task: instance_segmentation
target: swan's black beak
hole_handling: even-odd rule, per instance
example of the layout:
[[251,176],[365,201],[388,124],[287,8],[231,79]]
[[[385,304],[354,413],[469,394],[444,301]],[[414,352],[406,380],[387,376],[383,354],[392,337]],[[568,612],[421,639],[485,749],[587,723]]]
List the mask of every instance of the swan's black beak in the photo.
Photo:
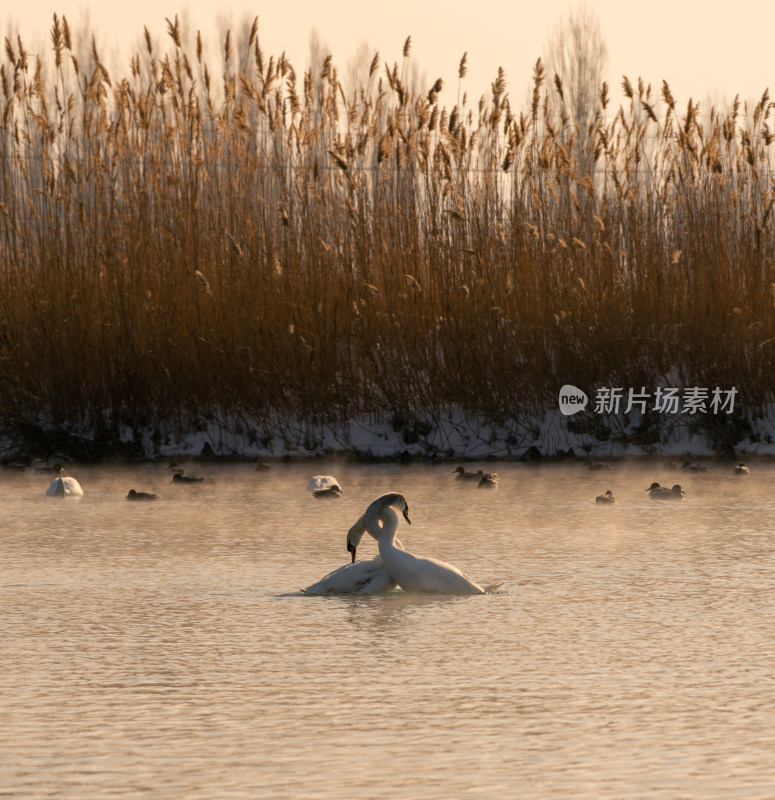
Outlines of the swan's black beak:
[[408,524],[411,524],[411,521],[408,515],[408,507],[403,509],[403,515],[405,519]]
[[348,539],[347,545],[347,549],[351,554],[352,560],[353,564],[356,558],[356,548]]

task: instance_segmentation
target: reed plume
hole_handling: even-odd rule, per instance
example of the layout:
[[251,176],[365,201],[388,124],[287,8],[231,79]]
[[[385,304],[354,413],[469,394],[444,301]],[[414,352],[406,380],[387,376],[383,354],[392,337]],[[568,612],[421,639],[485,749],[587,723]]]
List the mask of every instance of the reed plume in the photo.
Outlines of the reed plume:
[[[129,76],[110,76],[93,44],[87,65],[73,55],[68,20],[55,16],[50,36],[55,79],[36,67],[21,41],[5,39],[0,130],[0,411],[6,420],[85,424],[95,430],[169,426],[226,412],[261,424],[291,419],[333,423],[366,416],[424,418],[456,410],[500,420],[555,406],[558,386],[651,386],[668,373],[690,386],[736,386],[750,411],[772,400],[774,250],[773,103],[766,92],[756,106],[706,112],[690,99],[682,115],[666,81],[657,99],[643,82],[622,81],[625,103],[613,112],[607,85],[601,87],[596,118],[587,130],[576,130],[563,108],[561,83],[548,86],[540,59],[535,65],[530,107],[522,113],[512,107],[502,69],[478,105],[442,106],[441,80],[414,94],[395,64],[376,89],[345,94],[332,58],[300,82],[284,54],[267,60],[258,46],[257,19],[241,44],[227,33],[218,69],[204,64],[201,35],[189,60],[178,18],[166,21],[173,52],[157,52],[145,27],[145,53],[133,57]],[[368,78],[375,81],[379,56],[374,56]],[[466,76],[465,53],[457,75]]]

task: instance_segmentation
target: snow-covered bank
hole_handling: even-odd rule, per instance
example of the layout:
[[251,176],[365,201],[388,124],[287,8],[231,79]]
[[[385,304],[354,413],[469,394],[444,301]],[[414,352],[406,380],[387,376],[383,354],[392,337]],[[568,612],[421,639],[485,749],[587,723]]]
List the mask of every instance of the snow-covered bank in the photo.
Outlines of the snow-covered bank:
[[421,458],[529,460],[566,457],[621,458],[656,456],[711,456],[734,457],[744,455],[775,456],[775,406],[767,414],[752,421],[740,415],[708,415],[701,418],[690,415],[603,415],[584,412],[571,417],[551,409],[540,415],[505,416],[498,421],[463,414],[431,415],[417,421],[394,415],[389,419],[374,418],[335,424],[319,424],[289,420],[255,423],[244,418],[223,417],[189,423],[183,430],[135,430],[125,427],[108,437],[76,426],[54,429],[49,426],[25,426],[25,431],[6,429],[0,440],[0,456],[5,461],[14,458],[48,457],[59,452],[77,460],[97,461],[107,458],[146,460],[180,457],[244,460],[344,456],[365,460]]

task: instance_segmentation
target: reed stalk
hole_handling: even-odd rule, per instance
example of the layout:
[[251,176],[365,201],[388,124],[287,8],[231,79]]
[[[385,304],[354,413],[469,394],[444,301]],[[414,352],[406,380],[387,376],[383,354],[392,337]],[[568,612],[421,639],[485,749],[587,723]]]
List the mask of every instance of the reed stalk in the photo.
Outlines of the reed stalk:
[[502,70],[477,105],[459,96],[453,108],[443,107],[441,82],[416,95],[402,82],[411,41],[407,38],[401,67],[372,63],[367,85],[346,95],[331,58],[319,73],[299,76],[284,56],[267,58],[261,51],[257,24],[237,47],[227,35],[219,71],[207,68],[198,35],[196,54],[186,53],[178,20],[168,22],[169,51],[156,53],[146,30],[146,51],[133,56],[128,76],[110,76],[94,44],[86,64],[77,60],[66,20],[53,17],[50,66],[7,38],[0,80],[0,411],[6,420],[153,427],[224,412],[254,420],[342,421],[367,416],[419,418],[455,409],[496,419],[555,406],[559,385],[653,387],[667,374],[687,385],[737,387],[750,414],[772,401],[775,300],[773,103],[766,92],[756,105],[704,112],[690,99],[682,112],[665,82],[658,97],[643,82],[623,84],[624,103],[614,111],[604,85],[594,122],[587,131],[574,130],[561,90],[536,63],[531,107],[521,112],[512,107]]

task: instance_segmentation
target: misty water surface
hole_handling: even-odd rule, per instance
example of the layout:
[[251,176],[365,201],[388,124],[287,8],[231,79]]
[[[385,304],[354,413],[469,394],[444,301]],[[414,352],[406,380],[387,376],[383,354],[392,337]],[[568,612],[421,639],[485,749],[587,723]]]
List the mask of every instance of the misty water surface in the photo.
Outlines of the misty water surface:
[[[772,633],[775,592],[772,465],[754,465],[750,478],[735,478],[726,462],[696,476],[674,472],[657,462],[593,473],[576,464],[551,466],[481,465],[500,474],[501,488],[489,493],[454,480],[453,466],[362,466],[321,462],[256,472],[251,465],[184,465],[207,479],[199,486],[173,486],[164,465],[69,469],[86,491],[83,500],[46,499],[47,475],[0,473],[0,731],[0,791],[3,797],[305,798],[660,797],[762,798],[775,796],[775,650]],[[413,524],[399,530],[406,549],[452,562],[480,582],[502,579],[503,593],[480,597],[428,597],[400,593],[379,597],[308,597],[297,591],[347,560],[345,532],[373,498],[390,489],[406,494]],[[336,474],[345,492],[341,501],[314,501],[304,487],[316,473]],[[684,485],[688,500],[678,505],[653,503],[644,490],[653,480]],[[161,499],[148,505],[124,501],[128,489],[156,491]],[[620,501],[614,507],[597,507],[593,497],[610,487]],[[372,558],[377,545],[368,538],[358,556]]]

